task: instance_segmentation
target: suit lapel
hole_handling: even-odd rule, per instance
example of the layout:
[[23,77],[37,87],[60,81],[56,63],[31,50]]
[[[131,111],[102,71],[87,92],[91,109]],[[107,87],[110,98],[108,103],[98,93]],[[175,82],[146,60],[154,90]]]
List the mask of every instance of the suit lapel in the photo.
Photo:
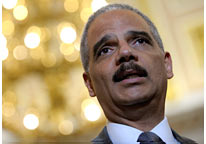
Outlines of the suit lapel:
[[94,139],[92,141],[93,144],[112,144],[112,142],[109,137],[106,127],[105,126],[98,136]]
[[183,137],[178,134],[173,130],[172,131],[173,135],[177,141],[181,143],[182,144],[198,144],[196,142],[190,139]]

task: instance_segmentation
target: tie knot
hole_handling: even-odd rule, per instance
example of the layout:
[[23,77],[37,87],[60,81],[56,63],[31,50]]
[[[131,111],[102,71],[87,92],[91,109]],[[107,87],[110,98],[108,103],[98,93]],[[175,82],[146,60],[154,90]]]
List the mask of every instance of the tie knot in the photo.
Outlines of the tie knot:
[[163,142],[161,138],[154,133],[152,132],[145,132],[141,133],[137,141],[138,142],[140,142],[140,144],[165,144],[165,142]]

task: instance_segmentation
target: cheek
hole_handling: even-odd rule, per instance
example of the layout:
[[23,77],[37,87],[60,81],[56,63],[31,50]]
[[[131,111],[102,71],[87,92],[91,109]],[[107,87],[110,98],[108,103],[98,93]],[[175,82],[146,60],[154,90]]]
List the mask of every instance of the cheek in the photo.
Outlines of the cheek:
[[102,74],[103,77],[104,75],[107,76],[111,75],[114,71],[115,69],[115,62],[113,57],[111,56],[112,57],[108,57],[103,60],[98,60],[94,63],[96,63],[94,67],[95,67],[95,69],[97,72]]
[[146,65],[146,69],[148,70],[149,76],[153,78],[154,79],[158,79],[158,80],[162,77],[166,76],[166,72],[164,63],[164,59],[161,56],[157,55],[152,55],[154,56],[150,56],[150,57],[147,61],[145,65]]
[[108,87],[111,87],[112,81],[112,77],[115,71],[114,72],[114,67],[111,62],[107,62],[106,65],[104,62],[100,62],[102,63],[95,64],[91,70],[91,77],[94,88],[96,90],[97,94],[98,92],[103,90],[104,89],[108,89]]
[[92,80],[95,86],[101,85],[99,86],[102,87],[102,85],[108,81],[109,73],[110,73],[108,69],[107,71],[107,67],[103,66],[95,66],[97,67],[93,67],[95,68],[93,69],[91,74]]

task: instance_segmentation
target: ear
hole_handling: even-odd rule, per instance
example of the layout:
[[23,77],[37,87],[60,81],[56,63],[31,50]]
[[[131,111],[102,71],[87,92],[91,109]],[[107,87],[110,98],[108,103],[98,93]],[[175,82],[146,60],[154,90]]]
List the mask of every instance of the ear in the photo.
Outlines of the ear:
[[167,78],[169,79],[173,77],[172,63],[172,60],[169,52],[165,52],[165,57],[164,58],[166,71],[167,73]]
[[91,97],[97,96],[96,95],[93,87],[89,73],[85,72],[83,74],[83,78],[86,86],[88,90]]

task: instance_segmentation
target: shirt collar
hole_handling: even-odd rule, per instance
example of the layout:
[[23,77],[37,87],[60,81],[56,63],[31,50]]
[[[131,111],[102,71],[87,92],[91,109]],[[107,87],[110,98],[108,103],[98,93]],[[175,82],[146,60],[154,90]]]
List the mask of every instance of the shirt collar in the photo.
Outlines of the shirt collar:
[[[109,122],[107,125],[107,129],[109,136],[111,140],[114,144],[120,144],[127,143],[134,144],[138,144],[137,140],[139,136],[142,132],[142,131],[132,127],[126,125]],[[159,124],[154,127],[151,131],[152,132],[156,134],[166,143],[175,144],[177,143],[173,135],[169,125],[168,122],[167,118],[165,117]]]

